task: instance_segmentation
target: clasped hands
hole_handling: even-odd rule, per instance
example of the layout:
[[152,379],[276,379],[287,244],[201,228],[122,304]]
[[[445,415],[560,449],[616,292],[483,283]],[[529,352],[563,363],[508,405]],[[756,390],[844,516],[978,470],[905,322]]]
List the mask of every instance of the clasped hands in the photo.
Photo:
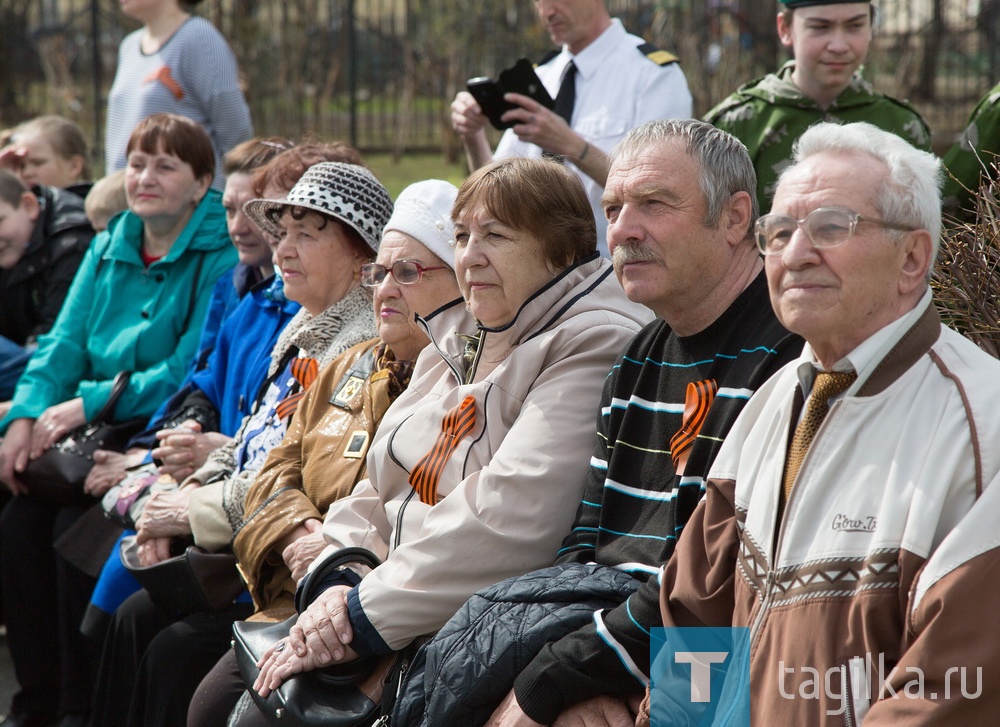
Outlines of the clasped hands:
[[24,471],[30,460],[36,459],[63,436],[78,426],[87,422],[82,398],[75,398],[47,408],[35,421],[27,418],[16,419],[11,423],[0,447],[0,478],[16,496],[28,492],[16,476]]
[[335,586],[320,594],[298,617],[287,638],[279,641],[268,649],[257,663],[260,672],[252,688],[265,698],[285,681],[295,674],[356,659],[357,655],[349,645],[353,639],[353,632],[348,615],[347,594],[351,591],[351,586]]
[[149,498],[137,523],[137,552],[140,562],[144,566],[153,565],[169,558],[172,537],[189,535],[191,531],[189,512],[190,488],[183,488],[176,490],[166,490],[153,493]]

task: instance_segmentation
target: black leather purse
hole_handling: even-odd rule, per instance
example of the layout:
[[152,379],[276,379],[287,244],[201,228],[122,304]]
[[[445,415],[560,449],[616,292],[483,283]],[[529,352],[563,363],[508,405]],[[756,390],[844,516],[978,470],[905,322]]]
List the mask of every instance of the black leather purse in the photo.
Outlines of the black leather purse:
[[[235,622],[233,628],[235,653],[240,672],[254,702],[271,725],[278,727],[368,727],[391,711],[391,704],[381,696],[395,697],[399,681],[414,651],[409,647],[388,657],[359,660],[295,675],[264,699],[251,688],[260,672],[256,664],[267,649],[280,639],[287,637],[296,617],[279,623]],[[304,580],[296,596],[300,611],[313,600],[315,584],[321,583],[329,573],[348,563],[363,563],[374,568],[380,564],[378,557],[364,548],[345,548],[326,560]]]
[[151,599],[159,605],[188,613],[199,612],[221,612],[228,608],[245,587],[238,570],[236,556],[230,552],[212,553],[194,545],[188,545],[177,555],[151,566],[142,566],[138,559],[136,535],[123,538],[119,547],[122,564],[148,593]]
[[131,372],[123,371],[116,376],[108,401],[93,420],[70,431],[37,458],[30,461],[24,472],[19,475],[20,481],[27,487],[30,494],[57,505],[82,505],[92,503],[93,499],[83,491],[83,484],[93,464],[93,453],[99,449],[122,451],[132,436],[142,430],[147,418],[136,418],[121,422],[112,422],[115,406],[128,385]]

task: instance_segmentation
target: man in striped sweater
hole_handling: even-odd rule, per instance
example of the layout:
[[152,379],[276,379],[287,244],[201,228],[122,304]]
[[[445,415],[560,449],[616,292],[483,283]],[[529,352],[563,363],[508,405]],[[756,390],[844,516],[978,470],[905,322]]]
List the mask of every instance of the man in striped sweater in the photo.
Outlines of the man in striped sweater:
[[757,213],[755,172],[744,146],[731,135],[697,120],[662,120],[632,130],[614,150],[603,205],[609,223],[608,240],[616,272],[630,300],[648,305],[659,317],[636,336],[607,377],[598,422],[598,438],[585,493],[571,534],[565,539],[556,563],[596,562],[626,571],[643,583],[620,607],[595,612],[590,624],[546,646],[517,679],[511,693],[488,722],[492,726],[564,724],[601,725],[632,724],[634,711],[649,679],[649,629],[660,626],[658,569],[671,556],[676,539],[701,497],[707,472],[728,430],[754,390],[802,350],[802,340],[780,326],[770,306],[762,261],[751,238]]

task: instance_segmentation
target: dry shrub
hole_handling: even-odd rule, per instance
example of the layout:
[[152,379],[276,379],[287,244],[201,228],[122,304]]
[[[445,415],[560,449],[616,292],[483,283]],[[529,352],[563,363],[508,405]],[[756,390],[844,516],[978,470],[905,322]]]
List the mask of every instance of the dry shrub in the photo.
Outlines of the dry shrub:
[[931,281],[934,297],[945,322],[966,336],[991,355],[1000,358],[1000,203],[995,186],[988,183],[983,185],[975,197],[974,213],[965,219],[947,218],[936,270]]

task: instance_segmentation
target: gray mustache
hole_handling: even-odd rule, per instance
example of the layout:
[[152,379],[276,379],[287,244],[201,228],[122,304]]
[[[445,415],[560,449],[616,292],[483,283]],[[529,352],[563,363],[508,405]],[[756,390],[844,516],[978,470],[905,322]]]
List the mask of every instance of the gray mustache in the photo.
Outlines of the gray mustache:
[[612,254],[612,262],[614,267],[618,272],[625,264],[640,262],[653,262],[662,263],[662,259],[646,244],[630,244],[617,246]]

